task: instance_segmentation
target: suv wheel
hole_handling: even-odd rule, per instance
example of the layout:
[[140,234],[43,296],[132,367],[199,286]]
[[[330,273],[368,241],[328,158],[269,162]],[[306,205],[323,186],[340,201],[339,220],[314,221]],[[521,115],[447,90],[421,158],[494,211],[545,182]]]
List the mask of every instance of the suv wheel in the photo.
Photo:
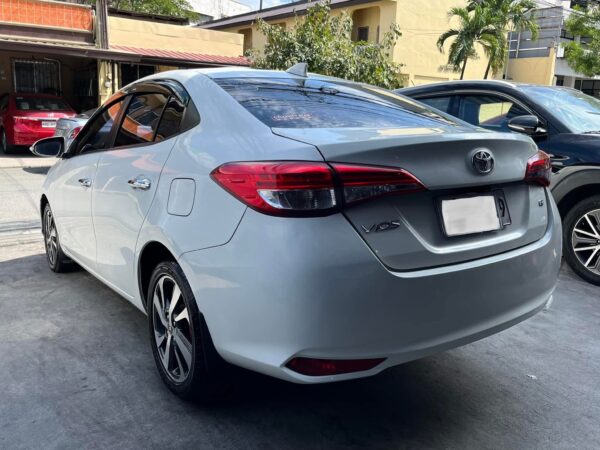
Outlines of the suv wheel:
[[226,363],[216,352],[205,321],[198,309],[192,291],[180,266],[174,262],[163,262],[156,267],[152,275],[148,291],[148,317],[151,347],[160,376],[170,390],[180,397],[187,400],[212,400],[222,395],[225,391],[224,379]]
[[563,233],[565,258],[570,266],[580,277],[593,284],[600,285],[600,195],[596,195],[583,200],[576,204],[567,214],[564,221]]

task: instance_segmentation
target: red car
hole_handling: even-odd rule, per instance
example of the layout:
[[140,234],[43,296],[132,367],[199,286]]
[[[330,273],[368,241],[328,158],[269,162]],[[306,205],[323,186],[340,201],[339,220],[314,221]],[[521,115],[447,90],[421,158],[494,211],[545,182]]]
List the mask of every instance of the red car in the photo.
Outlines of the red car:
[[59,96],[41,94],[4,94],[0,99],[0,153],[8,154],[14,146],[29,146],[40,139],[53,136],[58,119],[72,117],[77,113]]

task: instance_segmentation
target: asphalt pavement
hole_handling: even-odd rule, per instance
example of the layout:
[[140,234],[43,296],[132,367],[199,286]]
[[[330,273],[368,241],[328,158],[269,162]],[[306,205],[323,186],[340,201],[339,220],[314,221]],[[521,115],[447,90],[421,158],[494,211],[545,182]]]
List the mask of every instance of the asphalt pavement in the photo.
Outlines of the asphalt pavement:
[[[375,377],[350,382],[313,386],[294,385],[245,371],[237,371],[232,397],[220,404],[207,406],[186,403],[173,396],[164,386],[156,372],[148,340],[147,317],[83,270],[57,275],[48,270],[38,229],[0,233],[0,449],[143,448],[278,448],[348,448],[581,449],[600,448],[600,288],[587,284],[563,266],[553,305],[527,321],[487,339],[431,357],[392,368]],[[42,174],[28,173],[26,165],[0,169],[1,204],[17,192],[22,198],[0,208],[0,223],[33,220]]]

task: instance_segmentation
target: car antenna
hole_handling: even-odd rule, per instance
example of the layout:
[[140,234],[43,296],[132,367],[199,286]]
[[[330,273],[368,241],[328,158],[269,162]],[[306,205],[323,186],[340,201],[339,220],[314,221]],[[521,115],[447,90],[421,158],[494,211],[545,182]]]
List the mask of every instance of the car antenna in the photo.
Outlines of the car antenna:
[[291,74],[294,75],[307,78],[308,69],[308,65],[304,62],[299,62],[301,63],[297,63],[288,69],[287,68],[286,72]]

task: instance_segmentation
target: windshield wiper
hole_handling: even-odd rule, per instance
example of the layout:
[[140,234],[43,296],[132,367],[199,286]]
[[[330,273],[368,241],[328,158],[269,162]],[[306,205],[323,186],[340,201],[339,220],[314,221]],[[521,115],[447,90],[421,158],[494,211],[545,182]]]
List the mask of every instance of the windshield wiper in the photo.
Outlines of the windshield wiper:
[[600,134],[600,130],[589,130],[591,131],[586,131],[582,133],[584,134]]

